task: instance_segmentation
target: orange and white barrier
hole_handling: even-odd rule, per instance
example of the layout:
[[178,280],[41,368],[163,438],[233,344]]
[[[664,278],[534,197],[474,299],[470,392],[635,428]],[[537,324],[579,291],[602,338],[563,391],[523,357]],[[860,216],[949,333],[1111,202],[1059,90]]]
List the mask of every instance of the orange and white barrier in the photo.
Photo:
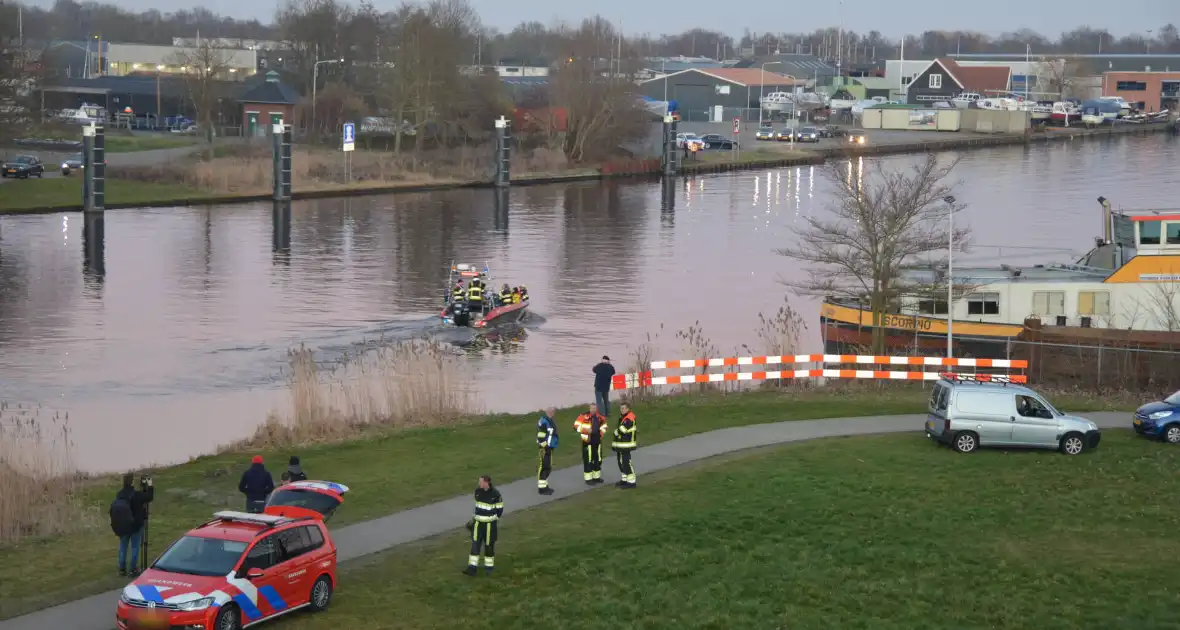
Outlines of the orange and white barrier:
[[[892,357],[886,356],[813,354],[807,355],[763,356],[665,361],[651,362],[651,371],[614,375],[611,388],[617,390],[664,385],[740,381],[752,381],[822,377],[826,378],[933,381],[941,379],[947,373],[936,371],[883,370],[867,369],[799,369],[793,370],[734,372],[665,376],[655,376],[652,371],[679,368],[714,367],[791,364],[801,363],[995,368],[1027,369],[1028,361],[1018,360],[929,357]],[[972,374],[976,381],[1023,383],[1028,380],[1024,375]]]

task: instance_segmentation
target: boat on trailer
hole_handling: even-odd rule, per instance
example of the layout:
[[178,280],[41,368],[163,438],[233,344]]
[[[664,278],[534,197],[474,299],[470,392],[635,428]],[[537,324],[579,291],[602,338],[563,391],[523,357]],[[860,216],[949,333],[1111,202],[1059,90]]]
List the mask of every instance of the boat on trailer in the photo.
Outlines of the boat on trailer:
[[[527,295],[518,302],[502,303],[497,299],[498,292],[489,279],[490,270],[486,262],[482,270],[470,263],[458,263],[451,266],[445,291],[446,306],[442,310],[440,317],[443,324],[447,326],[479,328],[486,328],[506,323],[518,322],[526,315],[529,302]],[[476,306],[464,299],[454,299],[452,291],[456,284],[462,281],[470,282],[477,279],[484,283],[483,300]]]

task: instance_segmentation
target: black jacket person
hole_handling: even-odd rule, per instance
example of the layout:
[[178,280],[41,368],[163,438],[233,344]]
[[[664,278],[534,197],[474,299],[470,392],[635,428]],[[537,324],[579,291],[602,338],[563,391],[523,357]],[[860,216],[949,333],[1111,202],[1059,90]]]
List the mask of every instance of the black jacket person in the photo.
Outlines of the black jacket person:
[[495,546],[498,535],[498,520],[503,516],[504,505],[501,493],[493,486],[491,476],[485,475],[479,478],[478,486],[474,493],[475,508],[473,517],[468,526],[472,533],[472,541],[468,565],[463,571],[466,575],[476,576],[482,546],[485,570],[490,576],[494,568]]
[[254,456],[250,467],[243,473],[239,485],[239,491],[245,495],[247,512],[261,513],[265,506],[265,502],[275,487],[271,474],[264,466],[262,456]]

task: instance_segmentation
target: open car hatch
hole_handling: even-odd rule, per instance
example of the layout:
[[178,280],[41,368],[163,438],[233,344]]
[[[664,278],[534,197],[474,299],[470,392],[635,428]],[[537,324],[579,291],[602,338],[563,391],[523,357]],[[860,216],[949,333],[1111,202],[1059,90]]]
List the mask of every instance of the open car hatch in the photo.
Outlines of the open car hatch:
[[288,483],[276,488],[267,501],[264,511],[267,514],[296,518],[301,517],[311,517],[327,521],[343,501],[343,495],[349,491],[348,487],[334,482],[305,480]]

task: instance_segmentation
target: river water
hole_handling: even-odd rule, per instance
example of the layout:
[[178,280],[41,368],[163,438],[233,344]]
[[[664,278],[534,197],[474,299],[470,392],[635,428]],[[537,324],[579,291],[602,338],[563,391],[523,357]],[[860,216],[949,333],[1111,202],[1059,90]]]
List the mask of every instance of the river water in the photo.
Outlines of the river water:
[[[723,355],[754,344],[759,312],[773,314],[784,301],[780,278],[798,277],[797,265],[773,252],[790,242],[806,216],[824,212],[832,189],[818,166],[717,174],[677,180],[667,190],[657,181],[558,184],[516,188],[499,201],[491,190],[468,190],[294,203],[288,252],[273,251],[271,204],[109,211],[105,221],[105,276],[83,273],[82,216],[75,214],[0,217],[0,399],[69,414],[77,462],[85,470],[105,470],[180,460],[248,434],[275,404],[287,350],[302,343],[329,352],[370,338],[414,336],[434,329],[441,291],[452,259],[489,264],[493,280],[528,285],[535,317],[514,343],[464,355],[485,408],[511,412],[582,402],[592,397],[590,367],[605,353],[625,365],[630,349],[658,330],[666,359],[689,358],[673,333],[697,322]],[[964,263],[1066,261],[1084,253],[1100,231],[1099,194],[1124,209],[1176,206],[1178,142],[1168,135],[1082,140],[1030,147],[999,147],[965,152],[955,174],[958,198],[969,206],[957,219],[972,227],[974,250],[958,259]],[[815,331],[818,315],[814,300],[791,299]],[[887,167],[905,167],[914,157],[881,157]],[[865,165],[856,159],[848,164],[854,177]]]

